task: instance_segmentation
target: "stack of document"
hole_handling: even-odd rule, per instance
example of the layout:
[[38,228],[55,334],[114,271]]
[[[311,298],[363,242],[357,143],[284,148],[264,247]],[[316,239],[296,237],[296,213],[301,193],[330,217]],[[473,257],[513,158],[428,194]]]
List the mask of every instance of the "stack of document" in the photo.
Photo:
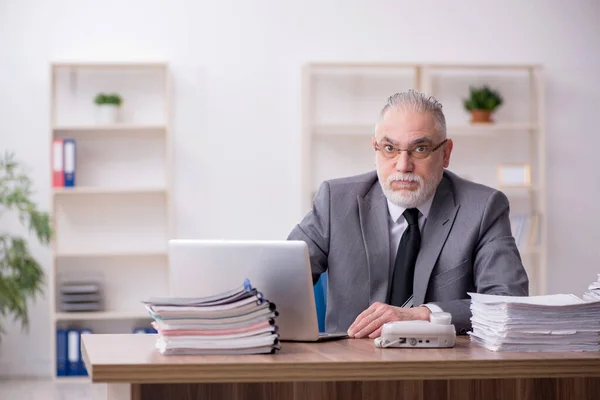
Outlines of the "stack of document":
[[588,291],[583,294],[583,299],[587,301],[600,301],[600,274],[598,274],[598,279],[594,282],[589,285],[588,290]]
[[229,291],[202,298],[153,298],[143,302],[154,320],[152,324],[158,334],[156,346],[161,354],[256,354],[275,353],[280,349],[278,327],[275,321],[278,314],[275,304],[263,298],[262,293],[252,286],[246,279],[242,285]]
[[588,302],[574,295],[568,294],[522,297],[501,296],[470,293],[471,299],[472,325],[473,329],[470,333],[471,341],[494,351],[600,351],[600,301]]

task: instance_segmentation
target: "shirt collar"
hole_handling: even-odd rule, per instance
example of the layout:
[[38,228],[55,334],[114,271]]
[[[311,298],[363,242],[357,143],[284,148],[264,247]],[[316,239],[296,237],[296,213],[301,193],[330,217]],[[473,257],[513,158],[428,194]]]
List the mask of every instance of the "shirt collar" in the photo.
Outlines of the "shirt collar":
[[[405,210],[405,208],[397,205],[393,203],[387,198],[388,209],[391,217],[393,221],[397,223],[399,218],[400,218]],[[431,196],[426,202],[419,206],[417,208],[424,217],[427,218],[431,207],[434,196]]]

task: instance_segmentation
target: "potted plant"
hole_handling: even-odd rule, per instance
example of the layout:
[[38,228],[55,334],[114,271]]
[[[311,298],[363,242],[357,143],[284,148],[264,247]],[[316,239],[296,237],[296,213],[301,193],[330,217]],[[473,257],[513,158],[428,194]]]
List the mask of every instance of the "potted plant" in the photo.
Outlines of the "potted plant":
[[471,123],[488,123],[492,122],[491,115],[497,108],[503,104],[503,99],[499,92],[490,88],[489,86],[485,85],[479,87],[470,87],[470,97],[464,100],[464,106],[466,110],[471,112]]
[[119,119],[119,112],[122,101],[121,96],[115,93],[98,93],[95,98],[94,101],[97,106],[97,111],[98,122],[101,124],[111,124],[117,122]]
[[[29,252],[26,238],[0,230],[0,317],[4,319],[11,314],[15,322],[20,322],[22,329],[27,330],[29,326],[28,301],[35,299],[37,294],[43,294],[44,272],[40,265]],[[40,211],[31,198],[31,181],[15,159],[13,154],[7,152],[0,161],[0,216],[5,215],[9,211],[16,213],[20,221],[29,232],[34,234],[42,245],[46,245],[50,243],[52,232],[48,213]],[[0,320],[0,333],[4,333],[2,324]]]

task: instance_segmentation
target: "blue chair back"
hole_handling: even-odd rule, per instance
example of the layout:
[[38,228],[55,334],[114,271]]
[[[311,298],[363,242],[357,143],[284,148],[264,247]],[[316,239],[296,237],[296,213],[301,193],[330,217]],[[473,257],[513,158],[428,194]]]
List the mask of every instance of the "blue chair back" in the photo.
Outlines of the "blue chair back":
[[325,332],[325,318],[327,302],[327,285],[328,279],[326,271],[325,273],[321,274],[319,279],[314,286],[314,291],[318,324],[320,332]]

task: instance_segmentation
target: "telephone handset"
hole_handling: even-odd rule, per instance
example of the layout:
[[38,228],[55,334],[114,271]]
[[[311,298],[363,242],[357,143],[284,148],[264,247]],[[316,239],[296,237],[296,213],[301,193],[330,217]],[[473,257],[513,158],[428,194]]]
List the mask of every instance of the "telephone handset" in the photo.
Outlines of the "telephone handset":
[[445,348],[454,347],[456,340],[455,326],[451,324],[451,314],[446,312],[441,312],[437,313],[431,313],[429,321],[418,320],[412,321],[401,321],[385,323],[383,326],[381,336],[373,340],[376,347],[385,348]]

